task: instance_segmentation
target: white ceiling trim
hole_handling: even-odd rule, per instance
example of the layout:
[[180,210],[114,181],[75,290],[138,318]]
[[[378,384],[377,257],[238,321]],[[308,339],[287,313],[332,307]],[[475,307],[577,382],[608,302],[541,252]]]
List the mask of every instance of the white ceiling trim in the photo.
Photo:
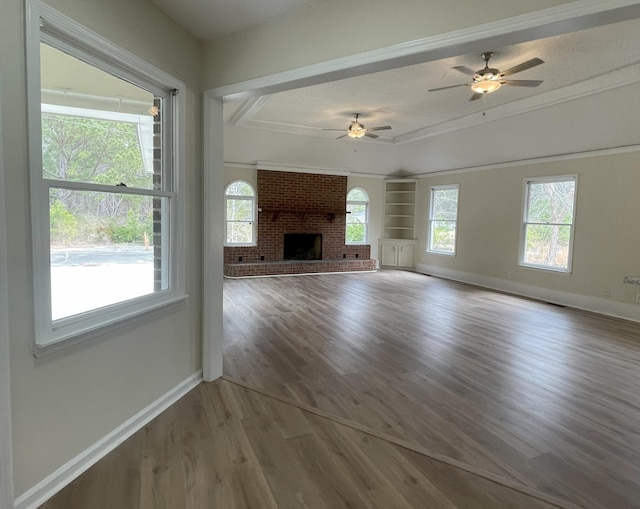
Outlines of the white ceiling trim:
[[232,99],[260,96],[326,82],[450,57],[471,52],[480,40],[488,46],[504,46],[592,27],[608,23],[640,17],[640,2],[629,0],[578,0],[573,2],[531,13],[383,48],[286,71],[263,77],[214,88],[205,92],[208,97]]
[[630,153],[640,151],[640,145],[625,146],[571,153],[562,154],[510,161],[498,163],[444,170],[412,175],[416,178],[426,178],[436,176],[475,172],[488,170],[540,164],[586,158],[600,157]]
[[351,169],[345,168],[317,167],[287,163],[264,161],[257,161],[256,168],[262,170],[281,171],[303,173],[317,173],[322,174],[347,176],[352,174]]
[[225,167],[230,168],[251,169],[256,170],[258,169],[272,171],[279,171],[303,173],[332,175],[365,177],[370,178],[383,179],[388,177],[384,175],[367,173],[363,172],[355,172],[345,168],[317,167],[292,163],[273,162],[263,161],[259,161],[256,163],[246,163],[224,162]]
[[[226,124],[238,127],[253,128],[287,134],[311,136],[326,138],[335,138],[338,133],[334,131],[329,132],[319,128],[311,127],[298,124],[291,124],[273,121],[257,120],[251,117],[256,115],[273,95],[265,95],[258,98],[248,98],[228,120]],[[376,140],[364,138],[359,139],[358,142],[385,143],[394,144],[394,139],[391,137],[380,135]],[[348,123],[344,129],[345,134],[348,129]]]
[[[640,64],[635,64],[597,77],[506,104],[497,106],[486,110],[400,135],[396,137],[381,136],[374,140],[361,139],[360,142],[399,144],[407,143],[490,122],[498,121],[502,119],[566,102],[612,89],[635,83],[640,81]],[[272,96],[268,95],[257,98],[248,98],[233,116],[227,121],[228,125],[260,129],[287,134],[313,136],[325,138],[334,137],[334,131],[328,132],[318,128],[278,122],[253,119]]]
[[270,99],[271,95],[264,95],[266,96],[255,97],[246,99],[234,114],[227,120],[226,124],[234,126],[246,127],[251,118],[263,107],[266,102]]
[[477,126],[489,122],[498,121],[502,119],[551,106],[627,85],[640,82],[640,64],[635,64],[594,78],[502,105],[497,106],[481,112],[455,119],[399,136],[394,139],[397,144],[402,144],[443,134],[456,130]]

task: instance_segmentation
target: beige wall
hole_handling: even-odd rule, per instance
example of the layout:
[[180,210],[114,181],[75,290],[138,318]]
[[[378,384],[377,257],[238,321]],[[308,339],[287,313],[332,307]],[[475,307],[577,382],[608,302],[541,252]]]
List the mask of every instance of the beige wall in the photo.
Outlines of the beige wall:
[[[246,167],[233,167],[225,166],[224,173],[224,186],[225,188],[230,183],[235,180],[244,180],[248,182],[257,190],[257,172],[256,168]],[[224,189],[220,191],[222,192],[221,196],[224,196]]]
[[[527,288],[537,287],[561,294],[572,294],[578,303],[585,302],[605,313],[618,314],[622,311],[632,319],[640,316],[633,306],[625,310],[624,305],[635,305],[636,286],[623,283],[624,275],[640,275],[640,229],[637,222],[640,217],[640,201],[637,196],[640,185],[640,161],[637,151],[623,154],[584,158],[424,178],[419,182],[419,264],[425,264],[443,271],[455,271],[465,279],[477,280],[481,276],[506,289],[522,289],[524,293],[532,293]],[[578,174],[574,248],[572,273],[567,275],[520,267],[518,263],[523,199],[524,177]],[[460,183],[457,253],[455,257],[425,253],[429,186]]]
[[190,296],[187,302],[124,331],[113,331],[93,341],[36,360],[31,353],[34,339],[33,310],[26,118],[24,0],[3,0],[0,21],[0,88],[4,128],[2,133],[5,150],[6,194],[8,253],[12,410],[14,438],[15,495],[19,496],[55,470],[201,368],[200,311],[201,224],[200,45],[144,0],[50,0],[52,6],[187,84],[186,167],[187,241],[187,291]]
[[568,3],[568,0],[538,0],[526,2],[517,2],[506,0],[488,0],[484,2],[470,2],[466,0],[439,0],[427,2],[423,0],[349,0],[334,0],[297,10],[274,21],[213,41],[207,45],[205,65],[205,89],[239,82],[305,66],[419,39]]

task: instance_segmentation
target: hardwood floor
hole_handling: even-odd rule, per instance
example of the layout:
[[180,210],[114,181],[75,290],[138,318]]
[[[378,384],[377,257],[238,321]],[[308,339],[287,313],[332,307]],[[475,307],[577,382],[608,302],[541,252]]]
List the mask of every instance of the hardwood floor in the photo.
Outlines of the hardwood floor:
[[374,274],[334,275],[225,281],[225,374],[244,383],[358,423],[387,436],[403,440],[511,482],[534,488],[572,503],[589,508],[640,508],[640,325],[529,300],[408,272],[384,271]]
[[640,324],[612,319],[408,272],[382,270],[378,273],[287,277],[225,281],[225,379],[199,386],[44,505],[44,509],[95,508],[338,508],[543,508],[550,507],[611,509],[640,507]]
[[317,415],[244,388],[224,379],[208,384],[202,384],[115,450],[41,507],[45,509],[129,509],[204,509],[320,508],[404,509],[413,508],[454,509],[458,508],[481,509],[510,508],[517,509],[549,509],[556,507],[541,500]]

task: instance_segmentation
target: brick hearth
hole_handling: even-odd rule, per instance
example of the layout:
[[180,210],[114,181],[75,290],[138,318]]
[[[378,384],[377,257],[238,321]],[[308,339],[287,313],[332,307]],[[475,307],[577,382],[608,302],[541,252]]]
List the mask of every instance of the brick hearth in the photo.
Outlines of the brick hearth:
[[283,261],[265,262],[249,262],[231,263],[225,264],[225,276],[230,277],[240,277],[274,275],[303,274],[348,272],[357,271],[372,271],[376,270],[376,264],[374,259],[361,260],[327,260],[293,261],[287,260]]

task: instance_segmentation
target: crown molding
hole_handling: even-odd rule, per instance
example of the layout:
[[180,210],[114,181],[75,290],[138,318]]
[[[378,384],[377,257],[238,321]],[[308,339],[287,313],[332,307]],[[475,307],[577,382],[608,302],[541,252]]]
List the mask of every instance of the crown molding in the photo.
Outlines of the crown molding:
[[[494,121],[541,109],[624,86],[640,82],[640,64],[634,64],[584,81],[491,108],[486,110],[400,135],[394,138],[381,137],[375,140],[357,140],[375,143],[403,144]],[[252,120],[252,116],[256,115],[267,102],[271,95],[257,98],[248,98],[233,116],[227,121],[227,125],[233,125],[239,127],[254,128],[288,134],[312,136],[327,138],[328,133],[316,128],[268,121]]]
[[[273,95],[266,95],[255,98],[247,98],[233,115],[226,121],[226,125],[235,127],[252,128],[287,134],[320,137],[326,139],[335,139],[335,133],[325,131],[322,129],[296,124],[290,124],[272,121],[262,120],[256,120],[251,117],[256,115]],[[358,142],[379,143],[386,143],[393,144],[395,139],[378,134],[379,138],[373,139],[360,138]],[[347,132],[347,126],[343,131]]]
[[505,118],[548,107],[624,86],[640,82],[640,64],[635,64],[584,81],[501,105],[483,111],[401,135],[395,138],[396,144],[403,144],[490,122],[501,120]]
[[584,158],[600,157],[630,153],[640,151],[640,144],[600,149],[588,151],[569,153],[517,160],[491,164],[467,167],[417,174],[416,178],[427,178],[429,177],[473,172],[505,168],[510,168],[527,165],[532,165],[579,159]]
[[317,174],[334,175],[383,179],[389,177],[386,175],[375,174],[360,172],[355,172],[346,168],[330,167],[317,167],[306,165],[301,165],[294,163],[289,163],[266,161],[258,161],[254,163],[224,162],[225,168],[233,168],[274,171],[278,171],[302,173]]
[[304,165],[300,165],[293,163],[288,163],[264,161],[257,161],[256,168],[259,170],[280,171],[289,172],[332,175],[348,176],[352,174],[351,170],[344,168],[322,167],[316,167]]

